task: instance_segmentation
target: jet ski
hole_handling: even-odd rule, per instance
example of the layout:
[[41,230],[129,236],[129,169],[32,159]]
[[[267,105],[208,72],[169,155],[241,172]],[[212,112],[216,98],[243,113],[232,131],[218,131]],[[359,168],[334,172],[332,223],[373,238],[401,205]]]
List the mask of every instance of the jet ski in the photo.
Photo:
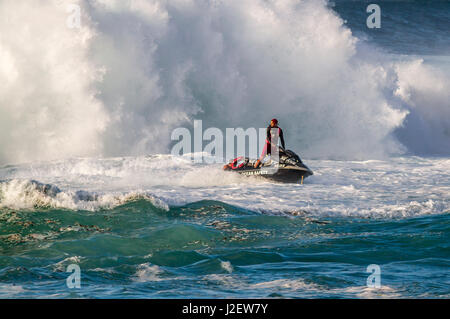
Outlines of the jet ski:
[[279,161],[275,161],[270,159],[257,168],[253,168],[257,160],[251,160],[246,157],[239,157],[230,161],[230,163],[224,166],[224,170],[230,170],[246,176],[260,176],[277,182],[288,183],[303,183],[303,179],[314,174],[306,165],[305,165],[297,154],[290,150],[285,150],[280,147],[279,152]]

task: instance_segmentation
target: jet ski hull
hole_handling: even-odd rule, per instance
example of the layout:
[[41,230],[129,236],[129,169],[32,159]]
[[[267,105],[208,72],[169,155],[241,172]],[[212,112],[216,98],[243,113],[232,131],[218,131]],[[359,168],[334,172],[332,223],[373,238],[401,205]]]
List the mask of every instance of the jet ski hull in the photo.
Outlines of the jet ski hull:
[[236,170],[239,174],[247,176],[258,176],[278,182],[285,183],[298,183],[302,181],[302,177],[305,178],[313,174],[309,169],[305,168],[278,168],[278,170],[263,167],[256,169],[248,169]]

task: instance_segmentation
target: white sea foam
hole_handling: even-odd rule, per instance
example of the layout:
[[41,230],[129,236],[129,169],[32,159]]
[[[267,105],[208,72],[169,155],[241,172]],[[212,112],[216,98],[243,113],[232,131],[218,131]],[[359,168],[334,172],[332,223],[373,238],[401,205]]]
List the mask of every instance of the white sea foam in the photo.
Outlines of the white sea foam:
[[146,263],[147,264],[142,264],[138,266],[135,276],[135,280],[139,282],[158,281],[164,280],[165,279],[160,277],[164,272],[159,266]]
[[307,296],[323,295],[325,293],[331,296],[343,296],[357,298],[373,299],[378,298],[399,298],[402,296],[400,292],[389,286],[383,285],[378,288],[372,288],[365,286],[355,286],[344,288],[331,288],[325,285],[306,282],[303,278],[279,279],[257,282],[250,282],[248,277],[237,275],[227,275],[211,274],[203,277],[205,280],[223,285],[240,291],[244,291],[248,290],[253,292],[259,290],[265,290],[282,294],[294,293]]
[[225,275],[221,274],[211,274],[203,277],[203,279],[217,284],[223,285],[236,290],[243,291],[247,290],[253,292],[259,290],[265,290],[269,292],[274,292],[282,294],[287,294],[294,293],[307,296],[320,296],[325,293],[331,296],[341,296],[371,299],[380,298],[398,298],[402,296],[399,291],[389,286],[383,285],[378,288],[372,288],[365,286],[355,286],[344,288],[331,288],[327,286],[313,283],[309,283],[302,278],[297,277],[289,279],[277,279],[266,281],[257,282],[249,281],[249,277],[235,274],[233,275],[229,274]]
[[56,263],[53,267],[54,271],[61,271],[65,272],[68,266],[72,264],[80,264],[80,263],[84,258],[80,256],[73,256],[64,259]]
[[233,268],[232,264],[228,261],[221,261],[221,267],[226,271],[229,273],[232,273],[233,272]]
[[168,280],[183,280],[187,278],[181,276],[173,277],[174,276],[168,277],[165,271],[160,267],[156,265],[149,263],[145,263],[139,265],[136,272],[134,276],[134,280],[138,282],[154,282]]
[[378,288],[373,287],[361,286],[350,287],[342,289],[333,289],[332,291],[338,295],[345,294],[350,294],[354,295],[359,298],[367,299],[386,298],[401,298],[402,296],[400,292],[389,286],[383,285]]
[[216,200],[247,209],[264,213],[279,214],[329,216],[348,216],[378,218],[402,218],[450,212],[450,160],[439,158],[402,157],[384,161],[353,161],[305,160],[315,174],[306,179],[304,184],[275,184],[262,179],[244,177],[232,172],[224,172],[219,165],[196,164],[191,161],[165,155],[148,157],[100,159],[78,159],[0,168],[0,207],[21,208],[47,207],[92,210],[115,207],[137,199],[144,199],[165,210],[174,205],[183,205],[202,200]]
[[9,298],[22,294],[26,292],[26,288],[25,290],[22,285],[8,284],[0,283],[0,297],[3,298]]
[[302,290],[309,291],[313,290],[315,291],[320,290],[320,286],[315,284],[307,284],[304,280],[300,279],[279,279],[275,280],[252,284],[247,288],[252,289],[272,289],[278,291],[297,291]]

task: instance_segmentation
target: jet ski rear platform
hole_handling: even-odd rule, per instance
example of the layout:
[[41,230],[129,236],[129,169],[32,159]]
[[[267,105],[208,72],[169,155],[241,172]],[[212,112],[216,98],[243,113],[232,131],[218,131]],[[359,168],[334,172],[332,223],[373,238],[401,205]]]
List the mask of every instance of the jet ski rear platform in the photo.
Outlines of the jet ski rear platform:
[[254,168],[255,161],[245,157],[240,157],[233,160],[230,163],[225,169],[234,171],[242,175],[249,176],[258,176],[278,182],[287,183],[300,183],[305,178],[314,174],[301,160],[299,156],[292,151],[288,150],[285,151],[280,148],[279,157],[279,162],[277,162],[270,160],[264,163],[258,168]]

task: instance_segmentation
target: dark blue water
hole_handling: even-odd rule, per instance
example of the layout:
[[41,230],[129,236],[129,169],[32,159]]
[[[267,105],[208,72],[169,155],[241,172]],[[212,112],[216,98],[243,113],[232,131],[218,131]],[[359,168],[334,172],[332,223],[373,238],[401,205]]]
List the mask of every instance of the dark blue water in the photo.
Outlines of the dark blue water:
[[[342,0],[330,1],[330,5],[346,22],[346,26],[350,28],[355,36],[359,38],[367,41],[391,53],[402,54],[427,55],[446,55],[450,54],[450,1],[415,0],[397,1],[390,1]],[[371,13],[366,12],[367,6],[373,3],[379,5],[381,10],[381,28],[368,28],[366,22],[367,18]]]

